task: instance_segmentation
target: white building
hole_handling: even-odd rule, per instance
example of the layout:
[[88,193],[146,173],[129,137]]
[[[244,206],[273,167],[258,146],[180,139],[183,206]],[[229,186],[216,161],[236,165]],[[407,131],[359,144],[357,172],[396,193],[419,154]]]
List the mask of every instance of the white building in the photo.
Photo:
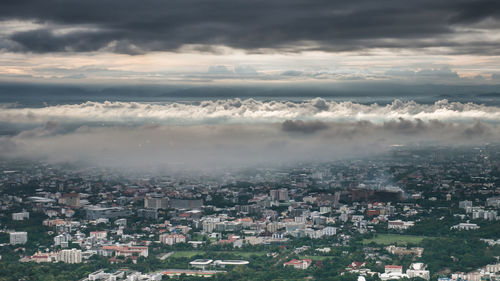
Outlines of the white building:
[[326,227],[322,229],[323,235],[326,236],[331,236],[336,235],[336,228],[334,227]]
[[10,244],[13,245],[20,244],[24,244],[27,242],[27,238],[28,238],[27,232],[11,232],[10,235]]
[[408,276],[407,274],[403,274],[403,268],[402,266],[394,265],[386,265],[385,268],[385,272],[379,275],[380,279],[384,281],[389,280],[397,280],[403,278],[408,278]]
[[320,213],[324,214],[325,213],[330,213],[331,211],[331,207],[327,206],[321,206],[320,209]]
[[471,223],[460,223],[460,224],[452,226],[451,229],[466,230],[472,230],[479,229],[479,226],[477,224]]
[[406,274],[407,274],[409,278],[415,278],[417,277],[422,278],[426,280],[429,280],[430,278],[430,273],[427,269],[426,271],[426,265],[422,263],[412,263],[408,269],[407,268]]
[[388,229],[402,230],[406,230],[411,227],[414,226],[414,222],[412,221],[405,221],[399,220],[395,220],[393,221],[388,221]]
[[62,250],[57,253],[57,261],[61,261],[61,262],[74,264],[75,263],[81,263],[82,261],[82,252],[81,250],[73,249],[64,249],[66,250]]
[[163,234],[159,236],[161,242],[168,245],[173,245],[179,243],[184,243],[186,242],[186,238],[184,235],[180,234]]
[[54,237],[54,245],[56,246],[60,246],[63,248],[64,248],[68,247],[69,243],[71,240],[71,235],[64,233],[65,234],[61,234]]
[[16,213],[12,213],[12,220],[17,221],[21,221],[25,219],[29,219],[29,212],[27,212],[23,211],[23,212]]

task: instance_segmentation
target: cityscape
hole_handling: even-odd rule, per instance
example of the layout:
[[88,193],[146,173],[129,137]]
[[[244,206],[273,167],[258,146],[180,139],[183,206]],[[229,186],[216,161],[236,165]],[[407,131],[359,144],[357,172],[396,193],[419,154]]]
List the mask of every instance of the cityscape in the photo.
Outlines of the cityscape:
[[0,281],[158,281],[162,280],[219,281],[500,281],[500,0],[349,0],[43,0],[4,0],[0,2]]
[[1,181],[2,263],[14,263],[9,267],[1,267],[10,275],[20,279],[28,272],[31,279],[58,278],[89,280],[161,280],[165,276],[191,278],[213,277],[222,279],[311,278],[322,279],[331,276],[363,278],[367,280],[390,280],[420,278],[427,280],[494,280],[498,277],[500,248],[498,211],[500,200],[498,185],[500,180],[500,148],[494,144],[469,148],[429,147],[414,148],[396,147],[386,154],[363,159],[352,159],[327,163],[304,163],[298,166],[249,169],[238,173],[185,175],[133,174],[111,169],[76,168],[39,162],[3,161]]

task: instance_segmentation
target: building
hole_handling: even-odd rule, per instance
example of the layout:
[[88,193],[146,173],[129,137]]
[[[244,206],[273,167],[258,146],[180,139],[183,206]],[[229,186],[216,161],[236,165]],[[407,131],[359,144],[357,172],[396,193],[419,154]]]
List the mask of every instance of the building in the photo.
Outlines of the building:
[[155,220],[159,219],[158,218],[158,210],[156,209],[139,209],[137,212],[138,217]]
[[224,268],[224,267],[229,265],[231,266],[244,265],[248,265],[249,263],[249,261],[243,260],[217,260],[213,263],[216,267],[218,266]]
[[307,269],[311,265],[312,261],[311,259],[304,259],[300,260],[294,259],[284,263],[283,264],[284,267],[291,266],[296,269],[300,269],[303,270]]
[[430,278],[430,273],[427,269],[426,271],[426,265],[422,263],[412,263],[408,269],[407,269],[406,273],[408,276],[408,278],[418,278],[416,277],[422,278],[426,280],[429,280]]
[[331,236],[336,235],[336,230],[338,230],[334,227],[326,227],[322,229],[322,234],[325,236]]
[[210,264],[214,261],[211,259],[197,259],[195,260],[194,260],[189,263],[191,267],[199,268],[205,270],[208,266],[209,268]]
[[471,223],[460,223],[460,224],[452,226],[451,229],[466,230],[475,230],[480,228],[477,224]]
[[272,201],[288,201],[289,199],[288,190],[284,188],[280,189],[272,190],[270,190],[270,194]]
[[408,249],[405,247],[399,247],[392,245],[386,247],[386,250],[390,253],[394,255],[414,255],[417,257],[421,257],[423,253],[424,249],[425,248],[417,247],[413,247]]
[[140,256],[148,257],[148,247],[144,246],[140,246],[118,245],[107,245],[102,247],[102,251],[106,254],[103,255],[108,256],[113,254],[114,252],[115,256],[122,256],[127,257],[132,256],[136,254]]
[[388,221],[388,229],[402,230],[406,230],[415,225],[413,221],[405,221],[399,220],[395,220],[393,221]]
[[132,214],[133,213],[129,210],[124,209],[120,207],[111,207],[107,208],[103,207],[91,206],[89,207],[85,208],[86,212],[87,219],[91,220],[95,220],[101,218],[105,218],[107,219],[121,217],[126,217]]
[[29,219],[29,212],[24,211],[22,212],[16,213],[12,213],[12,220],[17,221],[21,221],[25,219]]
[[81,250],[73,249],[64,249],[66,250],[62,250],[57,253],[57,261],[61,261],[61,262],[73,264],[76,263],[81,263],[82,261],[82,252]]
[[28,237],[27,232],[11,232],[10,235],[10,243],[11,245],[24,244],[27,242]]
[[144,207],[148,209],[168,209],[169,207],[169,202],[168,198],[148,197],[146,197],[144,201]]
[[472,207],[473,205],[472,201],[466,200],[462,201],[460,201],[459,204],[459,208],[465,209],[469,207]]
[[107,237],[107,232],[105,231],[91,231],[89,235],[90,237],[98,239],[106,239]]
[[18,261],[23,262],[34,262],[39,263],[52,262],[56,261],[56,253],[51,252],[45,253],[41,252],[37,252],[31,256],[28,256],[23,258]]
[[202,206],[203,208],[203,200],[199,199],[172,199],[171,202],[171,206],[172,208],[181,209],[200,209]]
[[202,228],[204,233],[212,233],[216,229],[216,225],[220,222],[220,219],[218,218],[208,218],[202,221]]
[[161,242],[168,245],[173,245],[179,243],[186,243],[186,238],[184,235],[180,234],[163,234],[159,236]]
[[493,210],[488,210],[480,209],[478,210],[474,210],[472,213],[472,219],[477,219],[492,220],[496,220],[497,218],[497,211]]
[[63,195],[60,201],[62,204],[73,207],[80,207],[80,197],[78,193],[68,193]]
[[71,242],[71,235],[67,234],[68,233],[65,233],[58,235],[54,237],[54,245],[56,246],[60,246],[63,248],[67,248],[69,245],[70,240]]
[[386,265],[385,268],[385,272],[379,275],[380,279],[384,281],[389,280],[395,280],[403,278],[408,278],[408,276],[407,274],[403,274],[403,268],[402,266],[394,265]]
[[274,233],[278,232],[278,230],[282,227],[280,223],[276,222],[270,222],[272,223],[268,223],[266,227],[267,229],[270,233]]

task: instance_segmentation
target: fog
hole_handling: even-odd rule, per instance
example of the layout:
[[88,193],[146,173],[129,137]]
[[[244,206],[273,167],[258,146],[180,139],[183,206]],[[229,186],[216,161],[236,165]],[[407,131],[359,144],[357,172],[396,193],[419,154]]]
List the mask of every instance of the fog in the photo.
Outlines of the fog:
[[[496,123],[471,119],[466,122],[398,118],[385,118],[385,121],[356,120],[332,121],[317,119],[306,120],[288,119],[281,122],[258,121],[242,123],[224,122],[187,124],[188,121],[175,124],[153,124],[136,121],[132,124],[101,123],[86,123],[92,115],[85,121],[83,117],[78,124],[71,118],[78,113],[67,111],[69,122],[63,122],[63,115],[58,114],[57,120],[48,121],[29,129],[24,129],[12,135],[4,135],[0,137],[0,152],[3,157],[14,158],[43,159],[50,162],[76,162],[102,166],[144,169],[160,165],[176,169],[203,169],[203,170],[286,164],[308,161],[318,162],[338,160],[353,157],[363,157],[383,153],[391,149],[393,145],[447,145],[451,146],[466,145],[479,145],[489,142],[497,142],[500,138],[500,130]],[[45,119],[36,112],[32,120],[39,121]]]

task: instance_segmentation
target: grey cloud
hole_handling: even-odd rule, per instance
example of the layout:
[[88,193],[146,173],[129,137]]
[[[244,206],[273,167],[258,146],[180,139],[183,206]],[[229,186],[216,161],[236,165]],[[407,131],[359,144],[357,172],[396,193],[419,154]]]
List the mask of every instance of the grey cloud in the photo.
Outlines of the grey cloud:
[[286,71],[284,71],[284,72],[280,74],[283,76],[300,76],[304,73],[301,71],[290,70]]
[[[499,42],[491,41],[477,33],[477,39],[472,42],[457,42],[453,36],[466,34],[473,28],[488,32],[498,27],[500,2],[492,0],[468,1],[464,0],[428,0],[413,2],[390,0],[373,1],[363,0],[354,2],[293,0],[263,1],[222,0],[208,1],[160,1],[148,0],[139,2],[130,0],[116,1],[61,1],[50,0],[46,1],[1,1],[0,6],[0,19],[7,20],[12,19],[43,22],[49,26],[38,30],[19,32],[1,40],[11,40],[2,47],[14,51],[41,52],[54,52],[71,51],[80,52],[104,49],[122,53],[137,54],[142,52],[167,50],[174,51],[185,45],[193,45],[202,50],[212,51],[212,46],[222,45],[244,49],[250,52],[265,52],[267,48],[295,52],[307,49],[337,52],[378,48],[411,48],[450,47],[455,53],[498,53]],[[98,30],[77,31],[61,34],[56,32],[59,26],[76,27],[92,26]]]
[[418,70],[398,69],[394,69],[388,70],[385,74],[393,78],[399,78],[416,80],[431,81],[450,81],[459,80],[460,78],[457,72],[453,71],[447,67],[443,67],[441,68],[429,68]]
[[[498,126],[481,123],[470,124],[435,121],[412,121],[401,119],[389,123],[377,124],[367,121],[352,122],[288,121],[283,123],[257,124],[212,124],[184,126],[143,125],[131,126],[108,126],[104,127],[85,124],[73,130],[60,129],[59,125],[52,123],[11,136],[0,137],[0,155],[7,157],[42,158],[55,162],[76,161],[84,161],[94,165],[141,167],[164,165],[187,169],[211,169],[215,167],[239,167],[251,165],[291,163],[295,161],[326,161],[355,156],[365,156],[384,152],[394,144],[412,145],[422,143],[432,143],[446,145],[476,145],[482,142],[498,142],[500,134]],[[291,134],[290,132],[307,133],[307,138],[300,134]]]
[[327,124],[321,121],[310,121],[308,122],[300,120],[286,120],[286,121],[282,123],[282,130],[286,132],[299,132],[305,134],[309,134],[314,133],[317,131],[324,130],[328,128]]
[[257,75],[258,73],[256,69],[250,66],[240,65],[242,66],[237,66],[235,69],[235,73],[241,75]]
[[479,121],[472,125],[474,126],[469,127],[464,130],[463,135],[472,138],[480,138],[486,136],[491,136],[493,133],[491,128],[483,123]]
[[210,66],[208,70],[208,73],[211,74],[233,74],[234,72],[234,71],[226,66],[222,65],[217,65],[213,66]]

